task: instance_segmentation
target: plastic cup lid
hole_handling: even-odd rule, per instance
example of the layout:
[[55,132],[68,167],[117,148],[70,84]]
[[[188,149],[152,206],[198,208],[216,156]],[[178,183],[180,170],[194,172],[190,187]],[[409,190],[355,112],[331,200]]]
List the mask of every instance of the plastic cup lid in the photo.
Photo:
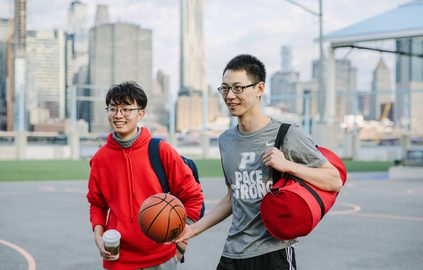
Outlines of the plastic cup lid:
[[120,241],[121,235],[117,230],[115,230],[111,229],[113,230],[108,230],[103,234],[103,238],[105,242],[112,243]]

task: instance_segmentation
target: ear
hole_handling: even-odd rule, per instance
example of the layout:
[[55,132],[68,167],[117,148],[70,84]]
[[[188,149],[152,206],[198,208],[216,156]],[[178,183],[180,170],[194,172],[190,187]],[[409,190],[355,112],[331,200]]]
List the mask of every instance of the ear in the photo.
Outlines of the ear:
[[259,97],[259,98],[263,95],[265,88],[265,83],[263,82],[261,82],[257,84],[258,89],[257,93],[257,97]]
[[145,114],[145,109],[141,109],[143,110],[139,110],[137,117],[137,120],[140,121],[144,118]]

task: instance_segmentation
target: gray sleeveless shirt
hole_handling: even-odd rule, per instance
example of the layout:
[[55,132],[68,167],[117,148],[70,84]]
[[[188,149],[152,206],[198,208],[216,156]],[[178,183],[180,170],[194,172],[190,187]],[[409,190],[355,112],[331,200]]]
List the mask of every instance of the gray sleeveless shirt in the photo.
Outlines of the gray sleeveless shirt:
[[[297,240],[281,241],[271,236],[263,225],[260,215],[260,209],[261,201],[272,185],[271,170],[263,164],[262,158],[266,149],[273,147],[281,123],[277,120],[272,119],[265,127],[251,134],[242,134],[236,126],[229,129],[219,136],[219,145],[226,182],[232,189],[232,222],[223,251],[223,256],[236,259],[254,257],[281,249],[293,244]],[[282,150],[286,158],[295,162],[311,167],[319,167],[325,163],[326,159],[316,148],[312,141],[298,125],[292,124],[284,140]]]

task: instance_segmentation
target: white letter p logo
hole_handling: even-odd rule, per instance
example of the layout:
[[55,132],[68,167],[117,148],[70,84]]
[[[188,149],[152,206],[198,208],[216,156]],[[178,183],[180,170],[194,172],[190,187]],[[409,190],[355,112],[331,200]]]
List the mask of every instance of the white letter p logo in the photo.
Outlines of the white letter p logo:
[[255,153],[253,152],[243,152],[245,153],[241,153],[241,161],[239,165],[239,169],[241,170],[245,170],[247,166],[247,164],[252,163],[254,162],[255,158]]

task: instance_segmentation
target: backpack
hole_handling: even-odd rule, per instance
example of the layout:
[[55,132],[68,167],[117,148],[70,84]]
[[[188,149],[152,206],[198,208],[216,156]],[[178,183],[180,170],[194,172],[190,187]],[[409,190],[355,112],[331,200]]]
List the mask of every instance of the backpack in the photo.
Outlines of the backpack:
[[[148,153],[151,164],[154,171],[161,185],[162,189],[164,193],[170,193],[170,190],[166,174],[162,163],[160,158],[159,151],[159,146],[161,139],[157,138],[152,138],[149,144],[148,149]],[[181,157],[185,164],[190,168],[195,179],[197,183],[201,184],[199,180],[198,170],[196,165],[194,161],[181,155]],[[202,207],[200,213],[200,218],[204,217],[205,208],[205,204],[203,200]]]
[[[338,193],[321,190],[315,187],[303,180],[295,176],[273,170],[273,185],[270,192],[267,193],[263,199],[260,210],[263,223],[271,235],[279,239],[288,240],[307,235],[314,229],[326,213],[328,212],[335,202]],[[316,146],[317,148],[326,158],[339,172],[342,181],[344,186],[347,175],[346,168],[342,160],[334,153],[328,149],[322,147]],[[289,124],[282,124],[279,130],[275,143],[275,147],[279,149],[290,126]]]

